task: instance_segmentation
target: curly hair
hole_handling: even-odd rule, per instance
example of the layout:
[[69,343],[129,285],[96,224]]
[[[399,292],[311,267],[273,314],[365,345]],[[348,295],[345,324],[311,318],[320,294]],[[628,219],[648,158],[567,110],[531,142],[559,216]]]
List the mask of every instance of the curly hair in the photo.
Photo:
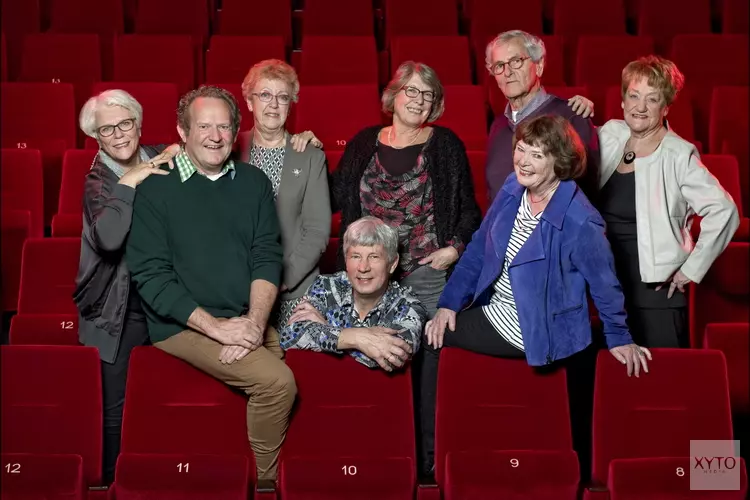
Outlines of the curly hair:
[[685,78],[674,62],[655,55],[649,55],[638,59],[627,64],[622,72],[621,87],[621,95],[624,98],[631,83],[646,78],[649,86],[653,87],[659,91],[666,106],[671,105],[674,101],[684,85]]
[[191,120],[190,113],[190,106],[197,98],[214,98],[223,100],[229,108],[232,124],[232,133],[235,138],[239,131],[241,120],[241,113],[237,102],[232,93],[224,89],[214,86],[202,85],[198,88],[190,91],[182,96],[179,102],[177,111],[178,119],[178,125],[187,133],[189,133]]
[[550,155],[555,159],[554,170],[555,175],[562,181],[580,178],[586,171],[587,156],[585,148],[578,134],[568,120],[558,115],[544,115],[533,119],[522,121],[515,132],[512,143],[514,151],[518,141],[522,141],[527,144],[542,149],[545,155]]

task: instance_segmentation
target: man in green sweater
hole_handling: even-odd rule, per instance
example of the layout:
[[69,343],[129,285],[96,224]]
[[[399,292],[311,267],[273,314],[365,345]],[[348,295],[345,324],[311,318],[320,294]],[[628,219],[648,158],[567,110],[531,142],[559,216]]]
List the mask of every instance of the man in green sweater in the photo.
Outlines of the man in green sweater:
[[237,103],[231,94],[219,88],[203,86],[183,96],[178,107],[178,131],[185,146],[175,158],[177,169],[164,176],[152,176],[139,186],[133,212],[133,220],[126,251],[126,261],[144,303],[151,341],[158,348],[187,362],[210,375],[248,394],[247,414],[248,436],[256,458],[258,480],[275,479],[278,455],[287,429],[289,416],[296,394],[296,387],[292,372],[283,361],[277,332],[266,325],[277,296],[282,269],[282,248],[271,183],[262,171],[252,166],[228,159],[239,130],[240,114]]

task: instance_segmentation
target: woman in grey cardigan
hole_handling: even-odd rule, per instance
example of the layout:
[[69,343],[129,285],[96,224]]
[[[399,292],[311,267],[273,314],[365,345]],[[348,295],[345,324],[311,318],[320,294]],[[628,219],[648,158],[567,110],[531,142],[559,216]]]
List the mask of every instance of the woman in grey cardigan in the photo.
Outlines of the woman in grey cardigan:
[[144,146],[139,144],[142,121],[142,106],[129,94],[121,90],[109,90],[89,99],[82,108],[79,119],[81,129],[89,136],[97,140],[100,147],[85,181],[85,191],[83,201],[83,227],[81,253],[74,300],[79,311],[79,339],[83,345],[98,347],[101,356],[104,421],[103,477],[106,485],[112,482],[119,449],[127,370],[131,349],[148,342],[146,321],[135,286],[131,286],[129,273],[123,257],[127,236],[131,227],[132,206],[137,186],[150,175],[168,175],[169,171],[159,169],[160,165],[168,163],[179,149],[176,145],[169,148]]
[[[328,243],[330,234],[331,214],[325,154],[319,149],[322,144],[309,132],[290,137],[285,126],[291,104],[298,100],[299,84],[295,70],[282,60],[270,59],[258,63],[252,67],[242,83],[242,93],[254,118],[254,127],[242,152],[242,160],[261,169],[271,181],[276,199],[276,205],[282,235],[283,259],[283,279],[278,313],[273,320],[277,328],[285,325],[291,314],[319,273],[318,262]],[[308,142],[317,147],[306,148]]]

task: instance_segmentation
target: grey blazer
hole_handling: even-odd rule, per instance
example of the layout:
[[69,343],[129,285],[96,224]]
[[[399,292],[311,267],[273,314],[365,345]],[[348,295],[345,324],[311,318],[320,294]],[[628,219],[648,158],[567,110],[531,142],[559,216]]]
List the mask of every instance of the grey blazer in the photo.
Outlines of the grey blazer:
[[[281,230],[283,253],[283,283],[288,289],[280,295],[281,300],[289,300],[302,297],[319,274],[318,263],[328,244],[331,224],[331,214],[326,157],[322,150],[308,145],[304,152],[296,152],[291,145],[289,133],[287,133],[283,168],[276,205]],[[242,152],[242,160],[250,164],[250,151],[253,135],[250,130],[247,149]]]

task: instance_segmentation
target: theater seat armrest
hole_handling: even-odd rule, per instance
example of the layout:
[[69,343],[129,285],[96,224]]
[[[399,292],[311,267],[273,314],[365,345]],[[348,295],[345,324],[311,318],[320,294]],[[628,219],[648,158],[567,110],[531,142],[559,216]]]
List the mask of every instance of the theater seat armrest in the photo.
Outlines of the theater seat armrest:
[[254,498],[258,500],[274,500],[277,498],[276,485],[274,480],[263,479],[265,480],[258,480],[256,485]]
[[441,495],[440,490],[437,484],[419,484],[417,492],[417,500],[441,500]]

